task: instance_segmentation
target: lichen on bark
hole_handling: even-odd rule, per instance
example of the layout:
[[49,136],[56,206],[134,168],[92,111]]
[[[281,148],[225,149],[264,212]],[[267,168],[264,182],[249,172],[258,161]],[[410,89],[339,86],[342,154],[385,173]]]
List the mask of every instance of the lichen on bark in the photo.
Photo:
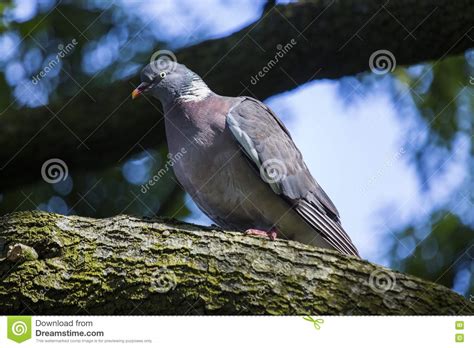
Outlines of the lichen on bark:
[[[166,219],[142,219],[123,215],[105,219],[67,216],[35,211],[10,214],[0,218],[0,237],[4,244],[0,262],[0,314],[26,313],[41,314],[273,314],[277,315],[330,314],[473,314],[473,304],[445,287],[328,250],[321,249],[286,240],[273,241],[247,236],[237,232],[222,231]],[[36,253],[37,257],[22,258],[12,261],[6,257],[9,246],[20,245],[31,254]]]

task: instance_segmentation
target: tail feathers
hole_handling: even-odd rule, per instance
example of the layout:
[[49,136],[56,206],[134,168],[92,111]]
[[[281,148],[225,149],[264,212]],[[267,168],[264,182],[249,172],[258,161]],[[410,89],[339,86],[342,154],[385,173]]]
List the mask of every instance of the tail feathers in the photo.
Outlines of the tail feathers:
[[295,208],[295,211],[312,227],[320,234],[323,239],[337,250],[342,253],[355,256],[360,257],[356,248],[347,234],[339,223],[333,220],[309,202],[305,200],[301,200]]

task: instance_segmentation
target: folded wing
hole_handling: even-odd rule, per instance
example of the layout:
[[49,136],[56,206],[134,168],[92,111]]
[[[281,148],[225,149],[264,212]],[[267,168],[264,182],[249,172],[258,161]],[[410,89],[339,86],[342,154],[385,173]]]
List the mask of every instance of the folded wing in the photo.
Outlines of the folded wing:
[[289,202],[294,210],[332,246],[337,250],[343,253],[358,256],[357,250],[341,225],[338,211],[330,199],[312,176],[305,164],[301,154],[294,143],[287,129],[274,113],[264,104],[252,98],[246,97],[241,99],[230,109],[226,120],[230,130],[251,164],[258,170],[262,178],[272,189],[275,193]]

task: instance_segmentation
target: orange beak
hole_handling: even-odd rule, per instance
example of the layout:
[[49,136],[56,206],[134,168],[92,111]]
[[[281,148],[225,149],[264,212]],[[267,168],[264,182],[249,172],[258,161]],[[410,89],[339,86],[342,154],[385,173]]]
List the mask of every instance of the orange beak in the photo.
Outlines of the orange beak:
[[142,91],[139,89],[137,88],[133,90],[131,95],[132,97],[132,99],[136,99],[137,97],[141,95]]
[[135,99],[141,95],[146,90],[147,90],[150,84],[145,82],[142,82],[138,87],[134,89],[131,96],[132,96],[132,99]]

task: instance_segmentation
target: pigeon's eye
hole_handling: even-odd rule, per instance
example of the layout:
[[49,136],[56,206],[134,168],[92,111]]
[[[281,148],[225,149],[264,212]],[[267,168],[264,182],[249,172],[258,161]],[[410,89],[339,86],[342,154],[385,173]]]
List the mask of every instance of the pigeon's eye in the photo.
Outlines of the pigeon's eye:
[[166,77],[166,72],[160,72],[160,78],[162,78],[162,79]]

